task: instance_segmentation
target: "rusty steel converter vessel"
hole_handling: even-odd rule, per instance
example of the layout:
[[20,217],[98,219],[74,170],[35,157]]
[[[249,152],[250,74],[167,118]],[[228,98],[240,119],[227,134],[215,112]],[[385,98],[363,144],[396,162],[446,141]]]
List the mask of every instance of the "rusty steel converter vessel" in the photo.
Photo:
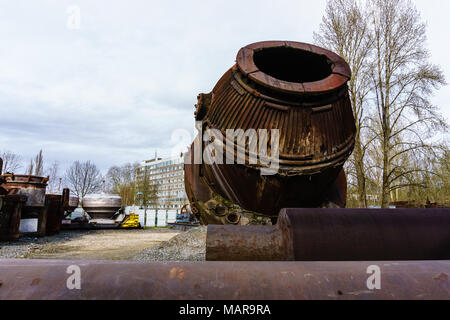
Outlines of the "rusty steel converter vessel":
[[279,165],[275,174],[260,175],[266,164],[259,160],[255,165],[247,161],[254,151],[248,144],[237,139],[223,139],[224,148],[232,147],[234,160],[239,156],[238,149],[245,154],[245,163],[195,163],[195,141],[191,146],[185,166],[185,177],[186,191],[192,208],[199,216],[203,223],[240,224],[239,217],[216,203],[211,205],[211,200],[220,197],[247,210],[267,216],[276,216],[281,208],[296,207],[345,207],[346,181],[342,166],[353,150],[355,134],[354,119],[348,93],[347,81],[351,78],[351,72],[346,62],[335,53],[310,44],[286,41],[268,41],[250,44],[240,49],[237,55],[236,64],[224,74],[210,94],[199,94],[195,118],[202,123],[198,138],[204,150],[206,144],[202,136],[207,129],[217,129],[225,138],[228,129],[248,131],[266,129],[268,133],[267,141],[271,141],[273,129],[278,129],[279,143],[277,150],[269,145],[266,157],[277,156]]

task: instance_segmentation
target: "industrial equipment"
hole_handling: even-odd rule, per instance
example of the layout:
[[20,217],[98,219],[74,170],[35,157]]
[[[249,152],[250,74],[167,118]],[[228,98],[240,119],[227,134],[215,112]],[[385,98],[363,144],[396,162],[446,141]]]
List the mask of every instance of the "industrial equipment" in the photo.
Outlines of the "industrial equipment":
[[177,214],[175,223],[167,223],[170,228],[183,231],[200,226],[200,222],[195,216],[189,208],[189,204],[185,204]]
[[132,213],[126,214],[124,208],[122,208],[122,198],[118,195],[102,193],[100,194],[94,194],[86,195],[82,200],[82,207],[89,216],[89,218],[85,216],[79,218],[63,221],[63,229],[105,229],[128,228],[141,228],[139,220],[139,215]]
[[141,228],[141,226],[139,220],[139,215],[132,213],[125,215],[125,218],[120,222],[119,227],[122,228]]
[[91,220],[102,219],[109,219],[114,216],[117,212],[122,206],[122,198],[118,195],[103,193],[100,194],[90,194],[83,197],[82,202],[82,206],[85,211],[90,215]]
[[[240,219],[241,213],[230,209],[230,205],[239,205],[242,209],[272,218],[275,223],[279,209],[293,207],[345,207],[346,191],[346,180],[342,166],[353,150],[355,135],[354,119],[348,93],[347,81],[351,78],[351,72],[346,62],[335,53],[310,44],[287,41],[267,41],[250,44],[240,49],[237,55],[236,64],[224,74],[210,94],[199,94],[195,119],[201,123],[198,136],[191,146],[185,162],[185,186],[192,210],[206,224],[246,224],[247,220]],[[215,158],[222,161],[198,161],[198,156],[212,144]],[[208,139],[207,133],[210,128],[220,132],[225,139]],[[209,200],[219,201],[220,211],[215,204],[212,208],[207,205]],[[268,143],[266,154],[255,146]],[[260,141],[245,139],[254,132]],[[260,136],[260,132],[267,132],[265,143]],[[235,130],[235,135],[229,136],[227,130]],[[273,146],[269,142],[273,139],[279,142]],[[257,159],[257,163],[251,163],[250,158]],[[271,164],[276,164],[276,170],[272,170]]]
[[25,204],[23,205],[21,213],[21,224],[22,232],[26,232],[39,236],[45,236],[46,233],[47,209],[45,205],[45,196],[48,178],[49,177],[44,177],[29,175],[19,175],[7,173],[2,175],[3,181],[2,188],[7,191],[8,195],[19,195],[26,196],[27,200]]
[[45,194],[45,205],[47,210],[46,231],[46,236],[53,235],[59,233],[61,227],[62,221],[69,206],[70,197],[70,189],[64,188],[62,194]]
[[22,195],[0,195],[0,241],[15,241],[19,239],[19,231],[21,214],[23,206],[27,202],[27,197]]
[[[185,185],[193,216],[208,224],[206,242],[206,262],[153,262],[115,261],[1,260],[0,299],[172,299],[187,300],[210,299],[248,300],[305,299],[450,299],[450,212],[449,208],[429,209],[345,209],[347,182],[342,166],[353,149],[356,130],[346,85],[351,75],[349,67],[342,58],[329,51],[309,44],[286,41],[266,41],[248,45],[239,51],[235,65],[224,74],[211,93],[199,95],[195,117],[199,124],[199,133],[185,159]],[[85,224],[91,228],[110,225],[126,227],[137,224],[139,220],[136,214],[123,215],[120,197],[102,194],[89,196],[82,200],[83,207],[93,219]],[[256,154],[257,163],[247,161],[255,155],[254,143],[246,142],[245,136],[258,129],[270,132],[268,139],[279,136],[279,146],[271,145],[262,156]],[[198,162],[198,153],[210,146],[209,157],[226,158],[219,146],[232,147],[231,156],[238,163]],[[81,266],[83,274],[83,290],[71,290],[67,285],[67,271],[69,266]],[[382,275],[382,291],[368,287],[368,270],[377,267]],[[210,128],[226,136],[227,129],[243,129],[234,137],[221,141],[206,134]],[[248,225],[252,215],[269,219],[272,225]],[[186,206],[183,210],[183,221],[187,220],[189,213]]]

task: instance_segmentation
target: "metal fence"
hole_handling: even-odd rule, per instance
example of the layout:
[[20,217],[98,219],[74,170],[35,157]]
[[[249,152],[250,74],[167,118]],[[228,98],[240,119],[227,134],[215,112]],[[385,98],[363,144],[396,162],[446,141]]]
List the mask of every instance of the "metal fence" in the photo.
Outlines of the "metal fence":
[[[172,223],[176,221],[177,210],[170,210],[160,209],[156,210],[152,209],[147,209],[146,212],[147,217],[146,222],[146,227],[153,227],[157,226],[159,227],[163,227],[168,225],[168,223]],[[145,210],[140,208],[136,206],[129,206],[124,208],[127,214],[131,212],[139,215],[139,220],[142,226],[144,226],[144,222]]]

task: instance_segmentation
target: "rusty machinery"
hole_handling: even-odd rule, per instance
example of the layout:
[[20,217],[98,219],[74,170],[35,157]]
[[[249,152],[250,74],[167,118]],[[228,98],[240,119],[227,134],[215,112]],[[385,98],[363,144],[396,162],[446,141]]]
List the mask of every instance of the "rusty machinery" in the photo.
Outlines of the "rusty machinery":
[[[226,138],[223,142],[224,147],[232,147],[235,164],[195,163],[195,140],[187,156],[185,167],[185,180],[186,190],[192,209],[204,224],[247,224],[249,220],[241,220],[240,210],[231,210],[227,202],[258,215],[271,217],[274,222],[280,209],[290,207],[345,207],[346,191],[346,180],[342,166],[353,150],[355,133],[354,119],[348,95],[347,82],[352,75],[346,62],[334,53],[310,44],[282,41],[268,41],[251,44],[240,49],[237,55],[236,64],[225,73],[210,94],[199,94],[195,120],[202,122],[198,138],[203,148],[206,143],[202,137],[206,129],[217,129],[225,136],[228,129],[247,131],[266,129],[268,133],[267,140],[271,139],[271,129],[279,129],[279,168],[276,174],[262,176],[260,171],[268,166],[253,154],[254,150],[244,140]],[[238,163],[239,149],[244,156],[245,163]],[[253,155],[259,161],[255,164],[250,164],[248,158]],[[270,146],[266,156],[274,152]]]
[[[201,122],[201,132],[209,128],[224,131],[228,128],[280,129],[279,170],[277,174],[261,176],[259,171],[264,164],[194,164],[194,143],[187,155],[191,162],[185,164],[185,184],[192,211],[208,226],[206,244],[206,259],[223,261],[191,262],[161,262],[145,263],[118,261],[102,261],[0,260],[1,276],[0,299],[294,299],[450,299],[450,217],[448,209],[339,209],[345,207],[346,181],[342,166],[352,150],[355,131],[346,83],[351,75],[346,63],[332,52],[311,45],[295,42],[271,41],[252,44],[239,50],[236,65],[226,72],[210,94],[200,94],[195,118]],[[71,265],[79,265],[83,273],[83,290],[69,290],[66,285],[67,269]],[[371,265],[379,265],[383,275],[383,290],[367,290],[367,267]],[[240,213],[246,210],[278,221],[274,225],[242,226],[247,223]],[[247,157],[249,151],[245,146],[236,146],[245,149]]]
[[[5,205],[1,207],[2,213],[0,227],[0,237],[4,240],[16,240],[19,238],[20,224],[22,219],[37,219],[37,226],[35,231],[28,234],[40,236],[52,235],[58,233],[60,229],[62,220],[66,211],[70,210],[70,202],[69,189],[64,189],[62,194],[46,194],[46,190],[48,177],[44,177],[29,175],[19,175],[12,173],[2,173],[0,169],[0,194]],[[3,161],[0,157],[0,168],[2,168]]]
[[18,240],[20,233],[20,224],[22,209],[27,201],[27,196],[18,194],[9,194],[9,190],[3,186],[6,182],[6,177],[2,175],[3,164],[3,160],[4,159],[0,158],[0,241],[13,241]]
[[23,195],[8,195],[8,190],[2,187],[4,182],[5,184],[6,180],[2,175],[3,161],[0,157],[0,241],[16,241],[19,237],[19,231],[22,208],[27,201],[27,197]]
[[59,233],[60,229],[61,229],[62,221],[69,206],[70,196],[70,189],[64,188],[62,194],[46,194],[45,199],[45,206],[47,210],[46,229],[46,235],[53,235]]
[[[310,44],[284,41],[269,41],[250,44],[240,49],[237,55],[236,64],[225,73],[210,94],[199,94],[195,118],[201,122],[199,135],[191,146],[185,166],[185,180],[186,190],[192,209],[208,227],[206,260],[353,260],[450,259],[450,233],[448,209],[433,211],[375,210],[363,209],[359,210],[339,209],[345,207],[346,179],[342,167],[353,149],[355,133],[354,120],[348,94],[347,82],[352,74],[345,61],[334,53]],[[261,168],[267,165],[263,162],[251,163],[246,161],[253,150],[250,141],[229,138],[225,132],[229,129],[255,130],[279,128],[279,166],[275,174],[261,175]],[[224,147],[231,145],[233,160],[237,160],[237,150],[245,151],[245,163],[198,162],[196,152],[199,145],[204,149],[207,144],[201,136],[207,129],[215,129],[227,137],[223,142]],[[246,224],[240,215],[243,210],[279,219],[274,226],[229,226]],[[222,157],[220,148],[212,148]],[[283,208],[312,208],[308,209],[287,209]],[[235,210],[234,204],[241,209]]]
[[3,176],[6,182],[3,184],[3,188],[7,190],[9,195],[16,194],[26,196],[27,200],[22,209],[21,219],[37,219],[37,227],[34,233],[38,236],[45,236],[46,229],[47,211],[45,204],[45,195],[48,178],[44,177],[29,175],[3,174]]

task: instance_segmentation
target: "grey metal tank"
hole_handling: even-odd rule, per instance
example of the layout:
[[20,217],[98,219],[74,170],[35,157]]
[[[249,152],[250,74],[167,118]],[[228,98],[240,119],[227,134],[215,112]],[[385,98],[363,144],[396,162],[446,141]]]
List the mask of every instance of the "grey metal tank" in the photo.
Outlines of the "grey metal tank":
[[85,196],[82,200],[82,205],[83,209],[87,212],[92,219],[108,219],[112,217],[122,206],[122,200],[120,196],[115,194],[110,194],[102,193],[100,194],[92,194]]

